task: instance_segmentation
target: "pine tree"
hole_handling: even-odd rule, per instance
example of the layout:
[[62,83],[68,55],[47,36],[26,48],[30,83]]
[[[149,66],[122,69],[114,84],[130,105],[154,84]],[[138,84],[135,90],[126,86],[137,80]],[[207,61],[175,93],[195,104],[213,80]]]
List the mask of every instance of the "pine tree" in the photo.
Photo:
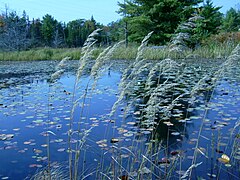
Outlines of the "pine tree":
[[189,18],[195,9],[194,6],[199,4],[203,0],[187,0],[189,1],[183,0],[138,0],[130,1],[126,0],[126,3],[119,3],[120,8],[118,12],[122,15],[126,16],[125,18],[129,25],[129,39],[135,41],[140,41],[146,34],[146,32],[154,31],[155,32],[151,39],[154,43],[158,44],[162,44],[168,42],[175,31],[180,22]]
[[219,32],[221,24],[222,24],[221,22],[223,15],[219,10],[222,8],[220,7],[214,7],[212,1],[210,0],[206,0],[206,1],[201,9],[200,8],[199,14],[204,20],[204,26],[201,27],[201,31],[204,31],[206,34],[208,36],[212,34],[215,34]]
[[231,9],[227,11],[225,18],[223,18],[223,25],[222,30],[226,32],[237,31],[240,29],[240,11],[238,11],[233,8],[231,8]]
[[52,46],[53,40],[54,40],[54,36],[57,24],[57,20],[54,19],[51,15],[47,14],[43,17],[41,29],[42,36],[44,40],[45,45],[48,46]]

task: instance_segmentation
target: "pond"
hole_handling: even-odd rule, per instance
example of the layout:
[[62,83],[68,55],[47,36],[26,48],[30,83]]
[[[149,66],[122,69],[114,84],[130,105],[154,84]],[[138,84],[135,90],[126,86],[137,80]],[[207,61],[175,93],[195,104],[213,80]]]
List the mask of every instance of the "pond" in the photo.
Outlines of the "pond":
[[[49,80],[59,62],[56,61],[18,62],[13,61],[5,62],[0,62],[0,136],[0,179],[31,179],[37,172],[48,174],[47,167],[65,177],[69,175],[69,157],[74,163],[79,156],[77,167],[79,179],[110,179],[118,177],[122,179],[184,179],[191,175],[193,179],[202,178],[239,179],[240,139],[239,125],[240,103],[240,71],[238,65],[225,72],[224,76],[217,79],[214,87],[208,91],[199,91],[195,97],[193,105],[173,110],[173,115],[170,121],[153,120],[159,123],[155,126],[146,125],[146,117],[142,118],[144,102],[143,97],[137,99],[126,112],[128,101],[141,92],[141,86],[134,89],[134,93],[125,97],[123,102],[118,106],[114,115],[110,116],[114,104],[120,96],[119,87],[124,70],[129,68],[131,61],[123,61],[119,60],[110,62],[97,80],[93,82],[90,76],[91,66],[85,70],[76,87],[76,74],[78,61],[70,61],[63,75],[52,84]],[[186,76],[199,76],[199,79],[210,70],[215,72],[225,60],[201,60],[201,65],[198,61],[190,59],[183,62],[190,68],[195,69],[195,74],[186,74]],[[141,77],[138,83],[142,83]]]

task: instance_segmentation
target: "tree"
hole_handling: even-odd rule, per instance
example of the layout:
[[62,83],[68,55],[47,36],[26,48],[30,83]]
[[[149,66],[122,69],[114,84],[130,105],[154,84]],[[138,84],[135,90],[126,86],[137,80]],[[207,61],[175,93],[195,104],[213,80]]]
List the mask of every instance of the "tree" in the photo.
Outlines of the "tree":
[[210,1],[212,0],[206,0],[203,5],[203,6],[196,9],[193,15],[196,17],[200,17],[198,18],[194,18],[197,20],[193,23],[195,23],[195,27],[192,29],[191,36],[191,47],[195,47],[197,45],[201,44],[202,41],[213,34],[215,34],[219,33],[221,25],[222,25],[222,19],[223,15],[219,10],[222,8],[220,7],[214,7],[212,2]]
[[[123,39],[124,39],[124,34],[122,33],[124,30],[124,22],[122,19],[115,22],[112,22],[108,24],[105,31],[109,33],[108,34],[109,38],[108,36],[110,42],[118,42]],[[104,29],[103,30],[104,32]]]
[[214,7],[212,1],[210,0],[206,0],[206,3],[204,3],[203,7],[201,7],[198,14],[202,17],[203,17],[203,23],[206,24],[202,27],[202,31],[203,31],[209,35],[218,33],[220,29],[221,23],[222,25],[221,21],[223,17],[223,15],[219,10],[222,8],[220,7]]
[[67,43],[69,47],[79,47],[83,45],[89,34],[95,30],[97,26],[96,22],[92,16],[90,20],[80,19],[72,21],[70,21],[67,25],[66,33],[67,35]]
[[[119,3],[120,10],[117,12],[127,17],[123,18],[128,22],[129,26],[129,39],[135,41],[140,41],[146,34],[145,32],[155,31],[154,36],[151,38],[154,43],[158,44],[162,44],[168,42],[177,27],[181,21],[186,20],[190,17],[194,10],[194,6],[198,5],[203,0],[187,0],[189,1],[183,0],[136,0],[132,1],[126,0],[126,3]],[[137,31],[138,28],[142,28],[141,29]]]
[[77,19],[79,20],[70,21],[67,25],[67,43],[69,47],[77,47],[82,46],[84,42],[83,35],[83,28],[85,21],[84,19]]
[[56,26],[56,28],[54,32],[53,43],[53,47],[56,48],[60,47],[65,45],[65,38],[64,27],[62,23],[60,22],[58,22]]
[[54,39],[54,35],[56,30],[57,22],[58,24],[57,20],[54,19],[51,15],[47,14],[43,17],[41,29],[41,32],[45,45],[49,46],[53,46],[52,45]]
[[239,9],[238,11],[233,8],[231,8],[231,9],[227,11],[225,18],[223,18],[223,25],[222,30],[226,32],[237,31],[240,29],[240,13]]
[[33,19],[30,26],[30,35],[31,43],[31,47],[37,47],[42,46],[43,42],[42,40],[42,38],[43,40],[41,31],[42,27],[42,24],[40,19]]
[[96,28],[96,22],[93,17],[93,15],[90,20],[86,20],[84,24],[84,30],[83,28],[84,34],[83,35],[84,41],[85,41],[89,34],[95,30]]
[[1,16],[0,36],[0,47],[4,50],[11,51],[18,50],[26,50],[30,45],[29,35],[30,23],[27,16],[25,12],[23,12],[22,16],[18,16],[15,11],[8,13],[6,10],[6,13]]

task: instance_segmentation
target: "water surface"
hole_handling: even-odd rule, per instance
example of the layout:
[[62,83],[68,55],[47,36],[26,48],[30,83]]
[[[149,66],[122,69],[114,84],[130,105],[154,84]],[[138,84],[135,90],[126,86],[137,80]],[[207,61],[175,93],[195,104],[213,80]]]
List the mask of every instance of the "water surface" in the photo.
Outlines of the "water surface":
[[[164,124],[158,127],[154,135],[156,139],[150,141],[152,137],[151,130],[141,127],[141,121],[138,117],[140,110],[135,107],[125,116],[124,111],[124,103],[119,107],[113,118],[108,116],[114,103],[117,99],[119,92],[118,86],[124,69],[129,68],[129,62],[120,61],[112,63],[102,74],[95,87],[90,79],[88,69],[80,80],[78,88],[74,90],[75,77],[78,61],[71,61],[61,78],[54,84],[50,84],[49,80],[58,62],[53,61],[19,62],[0,62],[0,135],[12,135],[12,137],[0,140],[0,179],[22,179],[31,177],[35,172],[47,166],[48,162],[47,154],[48,134],[50,142],[50,162],[68,171],[69,125],[72,113],[74,101],[79,98],[78,105],[73,114],[73,125],[72,129],[79,130],[80,134],[74,132],[70,143],[73,148],[80,139],[84,138],[80,160],[79,171],[82,177],[99,169],[103,172],[108,172],[111,177],[110,168],[114,158],[122,158],[122,164],[126,169],[119,174],[131,173],[131,177],[135,177],[137,172],[134,166],[140,167],[143,155],[147,155],[149,143],[157,147],[162,143],[162,148],[155,149],[149,162],[145,160],[144,171],[142,177],[155,180],[157,175],[163,176],[165,170],[171,165],[175,169],[170,173],[173,180],[181,177],[191,165],[197,141],[199,150],[196,162],[201,164],[192,172],[192,177],[196,178],[201,177],[207,179],[213,176],[221,179],[227,176],[232,179],[239,179],[239,127],[234,128],[239,121],[240,105],[239,70],[235,69],[227,74],[225,78],[220,79],[212,92],[212,96],[209,100],[205,93],[199,93],[197,100],[187,118],[180,121],[175,127],[170,127]],[[223,153],[228,155],[231,159],[228,166],[218,161]],[[112,144],[112,138],[117,138],[120,142]],[[136,163],[132,167],[127,164],[132,161]],[[89,179],[96,179],[96,175],[87,177]],[[164,158],[169,160],[169,164],[164,162]],[[156,176],[148,172],[150,169]],[[89,129],[89,135],[84,135]],[[222,63],[216,61],[216,65]],[[208,66],[207,62],[202,66]],[[119,151],[115,148],[122,149]]]

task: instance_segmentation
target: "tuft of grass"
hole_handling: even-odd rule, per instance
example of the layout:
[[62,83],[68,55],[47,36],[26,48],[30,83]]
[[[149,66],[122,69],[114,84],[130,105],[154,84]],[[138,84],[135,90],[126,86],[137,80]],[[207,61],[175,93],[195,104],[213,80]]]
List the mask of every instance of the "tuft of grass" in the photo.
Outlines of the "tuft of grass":
[[72,59],[79,59],[81,54],[81,49],[77,48],[63,48],[61,49],[45,48],[33,49],[27,51],[23,51],[5,52],[0,52],[0,60],[3,61],[10,61],[15,60],[19,61],[40,60],[60,60],[66,57],[70,57]]
[[137,50],[138,46],[130,46],[126,48],[127,47],[121,46],[123,47],[119,47],[113,54],[113,59],[120,60],[125,60],[123,59],[132,60],[136,58]]

